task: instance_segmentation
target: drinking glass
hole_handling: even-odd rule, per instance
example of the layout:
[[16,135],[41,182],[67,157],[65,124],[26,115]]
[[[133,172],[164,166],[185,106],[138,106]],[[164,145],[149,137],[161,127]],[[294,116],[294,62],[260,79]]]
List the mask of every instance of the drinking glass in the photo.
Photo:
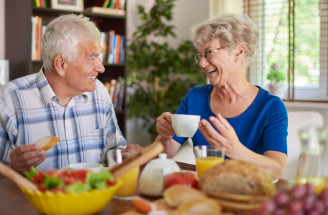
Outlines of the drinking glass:
[[204,145],[200,145],[202,146],[196,146],[193,148],[196,159],[196,169],[198,177],[198,178],[202,178],[201,177],[206,170],[211,167],[224,161],[224,156],[225,152],[224,148],[214,148],[210,146]]
[[[123,182],[121,186],[117,191],[115,194],[114,198],[118,199],[129,200],[133,198],[136,194],[138,181],[139,171],[139,167],[136,167],[123,175],[120,178]],[[111,167],[121,163],[126,159],[132,155],[127,152],[124,151],[124,149],[115,149],[107,151],[107,159],[109,167]]]

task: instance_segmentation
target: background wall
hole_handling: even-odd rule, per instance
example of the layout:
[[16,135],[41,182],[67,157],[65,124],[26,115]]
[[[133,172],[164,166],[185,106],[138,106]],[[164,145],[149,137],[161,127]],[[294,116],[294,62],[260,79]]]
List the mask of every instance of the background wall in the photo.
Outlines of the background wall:
[[4,55],[5,46],[3,45],[5,45],[4,40],[4,12],[5,14],[4,7],[4,1],[6,0],[0,0],[0,59],[4,59],[5,56]]
[[[173,19],[171,23],[176,27],[174,31],[178,37],[169,39],[169,43],[173,46],[177,45],[181,39],[189,39],[190,35],[190,30],[192,26],[209,18],[209,10],[210,0],[204,0],[201,1],[197,0],[179,0],[175,2],[175,6],[173,10]],[[134,118],[127,121],[127,132],[126,139],[129,144],[139,144],[143,146],[148,144],[153,141],[150,137],[146,130],[143,126],[143,121]],[[127,0],[127,32],[128,38],[131,37],[132,33],[136,30],[136,26],[140,25],[141,22],[137,13],[137,5],[141,5],[148,9],[153,5],[154,0]]]

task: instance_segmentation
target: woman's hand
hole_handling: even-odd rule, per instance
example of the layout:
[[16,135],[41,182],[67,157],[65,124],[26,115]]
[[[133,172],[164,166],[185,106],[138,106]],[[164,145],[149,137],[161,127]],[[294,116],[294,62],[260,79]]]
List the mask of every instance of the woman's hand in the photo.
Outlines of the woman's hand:
[[227,120],[221,116],[222,115],[218,113],[216,117],[212,116],[209,119],[214,126],[216,127],[219,132],[217,132],[214,128],[208,121],[203,119],[200,123],[199,125],[199,129],[205,138],[209,143],[212,147],[219,148],[224,147],[225,149],[225,155],[233,159],[238,159],[243,152],[243,151],[247,151],[247,148],[241,143],[240,142],[238,137],[233,127],[229,124]]
[[36,144],[31,144],[29,145],[23,145],[19,147],[18,147],[10,153],[10,164],[13,169],[20,173],[22,173],[25,171],[29,171],[32,166],[36,167],[46,159],[46,153],[44,150],[40,150],[38,145]]
[[171,113],[167,112],[166,112],[157,118],[156,123],[156,130],[159,135],[163,138],[167,139],[171,139],[175,133],[173,128],[172,125],[172,117]]

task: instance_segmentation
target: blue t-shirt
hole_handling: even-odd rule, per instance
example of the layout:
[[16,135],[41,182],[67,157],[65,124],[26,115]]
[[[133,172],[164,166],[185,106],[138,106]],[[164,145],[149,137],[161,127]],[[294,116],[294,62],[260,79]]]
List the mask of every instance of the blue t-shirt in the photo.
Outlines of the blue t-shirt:
[[[266,151],[278,151],[287,154],[287,132],[288,122],[287,111],[283,103],[279,97],[271,95],[270,93],[258,86],[259,90],[258,94],[253,102],[244,113],[234,118],[226,118],[227,120],[234,129],[241,143],[245,145],[249,149],[259,154],[263,154]],[[210,95],[213,85],[204,85],[200,86],[196,86],[189,91],[186,97],[182,99],[181,103],[176,113],[181,114],[200,115],[202,120],[203,119],[209,120],[209,116],[217,116],[212,111],[210,107]],[[196,133],[192,139],[194,146],[201,145],[210,145],[198,129]],[[174,134],[173,139],[182,145],[188,138],[178,137]]]

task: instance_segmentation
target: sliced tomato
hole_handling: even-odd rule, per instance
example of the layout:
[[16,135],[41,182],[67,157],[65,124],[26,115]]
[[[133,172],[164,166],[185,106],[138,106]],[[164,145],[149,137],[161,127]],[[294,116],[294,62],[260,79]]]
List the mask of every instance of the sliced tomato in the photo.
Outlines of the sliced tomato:
[[44,186],[42,184],[38,184],[38,190],[42,192],[46,191],[45,190]]
[[115,184],[115,182],[111,180],[107,180],[106,182],[108,186],[114,186]]
[[71,172],[70,175],[72,177],[80,181],[83,181],[84,182],[86,178],[87,174],[91,171],[80,169],[82,170],[76,170]]
[[36,184],[40,184],[43,180],[45,176],[43,172],[40,171],[33,177],[32,182]]
[[60,170],[56,169],[52,170],[50,170],[46,172],[49,176],[54,177],[59,177],[62,173]]

